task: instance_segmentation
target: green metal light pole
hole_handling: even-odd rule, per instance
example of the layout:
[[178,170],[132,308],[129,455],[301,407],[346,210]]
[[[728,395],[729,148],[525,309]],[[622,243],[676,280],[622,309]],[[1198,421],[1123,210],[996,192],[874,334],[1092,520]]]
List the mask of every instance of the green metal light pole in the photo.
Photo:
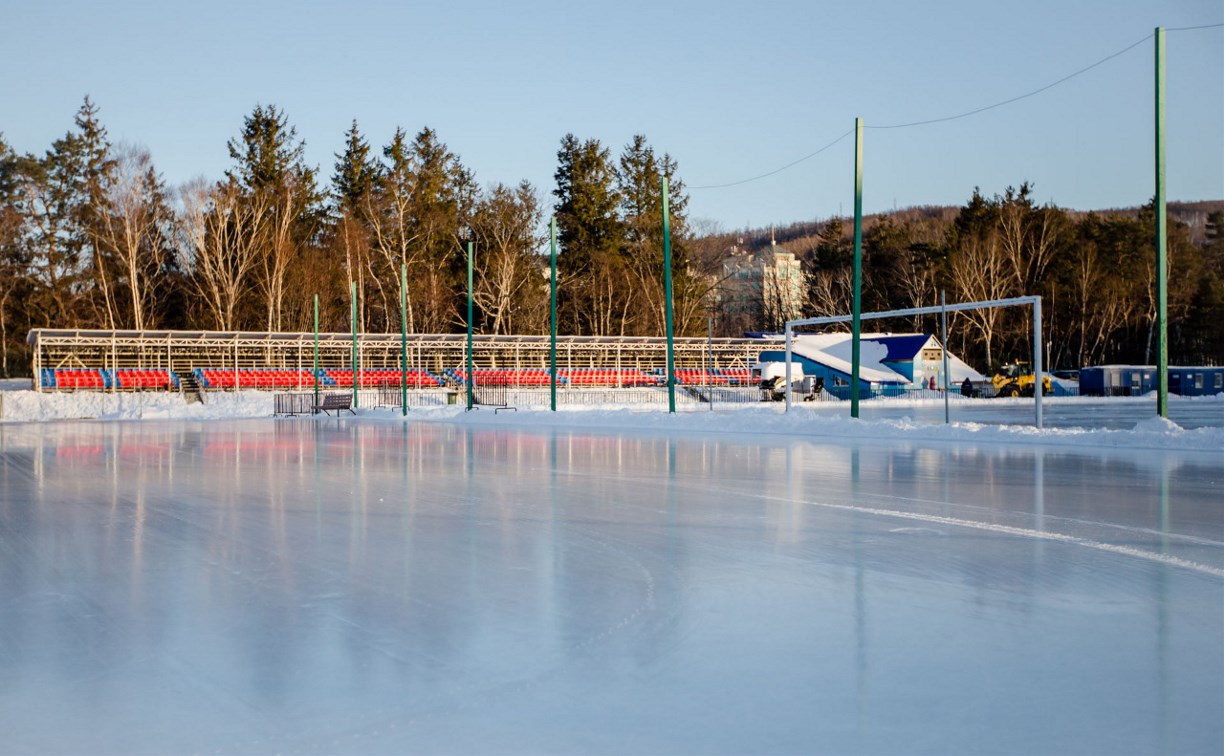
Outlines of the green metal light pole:
[[401,351],[401,397],[402,415],[407,416],[407,352],[406,335],[407,331],[406,308],[406,265],[402,263],[401,268]]
[[1167,287],[1167,258],[1166,198],[1165,115],[1165,30],[1159,26],[1155,30],[1155,197],[1157,289],[1157,410],[1159,417],[1168,417]]
[[467,349],[466,362],[467,410],[472,410],[474,402],[473,385],[474,381],[473,366],[473,319],[474,315],[473,298],[473,242],[469,240],[467,244]]
[[852,333],[852,357],[850,394],[851,398],[851,415],[854,419],[859,417],[861,351],[860,350],[861,319],[862,239],[862,146],[863,126],[861,117],[855,119],[855,159],[854,178],[855,186],[854,209],[854,249],[853,272]]
[[667,347],[666,365],[669,402],[669,413],[674,414],[676,410],[675,395],[674,357],[673,336],[673,290],[671,264],[671,249],[669,219],[669,190],[667,177],[663,175],[661,184],[662,190],[662,209],[664,256],[665,304],[666,337]]
[[313,352],[314,376],[314,405],[316,408],[319,404],[319,383],[320,379],[319,366],[319,297],[316,293],[313,300],[314,308],[314,348]]
[[355,411],[358,405],[358,367],[357,362],[358,358],[357,315],[357,304],[355,282],[350,284],[351,302],[352,356],[351,354],[352,372],[352,405]]
[[555,216],[551,219],[550,228],[551,271],[550,282],[550,399],[551,411],[556,411],[557,405],[557,354],[556,350],[557,332],[557,263],[556,220]]

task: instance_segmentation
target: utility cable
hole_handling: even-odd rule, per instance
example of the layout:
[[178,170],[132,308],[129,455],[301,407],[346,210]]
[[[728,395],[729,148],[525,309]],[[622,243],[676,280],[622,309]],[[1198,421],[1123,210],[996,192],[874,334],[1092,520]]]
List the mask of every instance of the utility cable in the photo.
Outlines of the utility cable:
[[1173,27],[1164,29],[1167,32],[1173,32],[1217,28],[1224,27],[1224,22],[1219,23],[1181,27]]
[[[1089,65],[1040,88],[996,103],[959,114],[913,122],[873,126],[864,124],[865,129],[881,130],[906,128],[952,121],[975,115],[1029,98],[1055,87],[1096,68],[1111,60],[1124,54],[1153,38],[1154,34],[1150,33],[1141,39]],[[832,147],[854,132],[852,128],[816,151],[769,172],[752,177],[728,183],[686,187],[690,190],[695,190],[725,188],[745,184],[775,175],[809,159]],[[1176,32],[1224,27],[1224,23],[1166,28],[1166,32]]]
[[1154,34],[1149,34],[1143,38],[1073,73],[1035,90],[993,104],[955,115],[913,122],[878,126],[864,126],[871,129],[897,129],[951,121],[975,115],[1037,95],[1091,70],[1127,52],[1152,38]]
[[807,155],[767,173],[737,181],[721,184],[694,186],[686,187],[690,190],[724,188],[744,184],[774,175],[809,159],[829,149],[853,133],[855,129],[850,129],[832,141],[815,151]]

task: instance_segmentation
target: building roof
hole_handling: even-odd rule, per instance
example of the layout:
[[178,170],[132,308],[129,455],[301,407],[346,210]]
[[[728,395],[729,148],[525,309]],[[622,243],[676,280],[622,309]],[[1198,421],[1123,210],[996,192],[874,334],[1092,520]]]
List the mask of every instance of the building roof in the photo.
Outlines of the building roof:
[[[913,360],[933,337],[926,334],[897,334],[892,335],[871,336],[873,337],[863,339],[884,345],[887,349],[887,353],[883,360],[888,361]],[[938,348],[938,342],[934,345]]]
[[[863,333],[860,337],[860,380],[879,383],[907,383],[911,380],[894,369],[887,362],[901,362],[915,359],[929,342],[937,349],[940,345],[938,340],[926,334]],[[852,369],[852,337],[848,332],[806,334],[794,335],[792,347],[794,353],[836,371],[849,375]],[[959,383],[967,377],[974,381],[982,381],[986,378],[949,352],[948,357],[949,381]],[[763,340],[777,344],[781,340],[777,335],[763,334]]]

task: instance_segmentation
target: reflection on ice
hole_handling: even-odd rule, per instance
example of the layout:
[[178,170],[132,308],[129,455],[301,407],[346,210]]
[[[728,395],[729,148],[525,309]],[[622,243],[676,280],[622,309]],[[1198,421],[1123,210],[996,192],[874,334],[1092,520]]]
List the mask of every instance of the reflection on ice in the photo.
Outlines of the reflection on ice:
[[787,439],[516,431],[332,420],[173,424],[67,424],[0,427],[0,700],[8,748],[17,751],[517,751],[885,752],[1218,751],[1224,736],[1218,714],[1224,704],[1224,517],[1220,509],[1223,462],[1209,455],[1112,453]]

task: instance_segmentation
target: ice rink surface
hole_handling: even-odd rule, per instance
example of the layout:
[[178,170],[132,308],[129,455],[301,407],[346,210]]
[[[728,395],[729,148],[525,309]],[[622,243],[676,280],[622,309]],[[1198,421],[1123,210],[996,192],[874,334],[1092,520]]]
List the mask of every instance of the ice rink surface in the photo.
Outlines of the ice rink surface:
[[1220,754],[1224,742],[1224,454],[1192,451],[1113,450],[780,436],[508,428],[353,420],[13,424],[0,427],[0,749],[7,753],[1185,753]]

